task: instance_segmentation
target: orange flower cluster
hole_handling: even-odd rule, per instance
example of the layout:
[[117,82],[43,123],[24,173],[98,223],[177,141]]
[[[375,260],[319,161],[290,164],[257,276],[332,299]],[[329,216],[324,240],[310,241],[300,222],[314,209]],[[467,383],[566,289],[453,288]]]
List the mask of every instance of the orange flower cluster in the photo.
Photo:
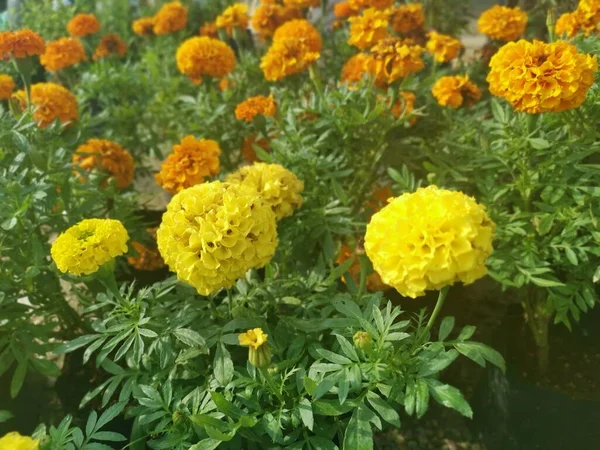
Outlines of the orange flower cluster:
[[6,100],[10,99],[14,90],[15,86],[15,82],[11,76],[6,74],[0,74],[0,100]]
[[365,73],[367,73],[366,69],[369,59],[368,55],[363,53],[359,53],[349,58],[345,64],[342,69],[341,80],[342,83],[346,82],[349,84],[353,84],[361,81]]
[[350,36],[347,44],[355,46],[362,50],[368,49],[384,38],[388,37],[388,23],[389,15],[387,11],[382,11],[372,8],[363,11],[361,15],[349,18],[350,26]]
[[[359,259],[359,254],[364,255],[364,249],[362,249],[355,251],[344,243],[341,247],[340,252],[337,259],[336,264],[340,265],[352,257],[353,262],[347,272],[352,277],[352,281],[356,284],[360,283],[361,265]],[[376,272],[372,271],[366,278],[366,286],[367,290],[372,292],[379,291],[383,291],[390,288],[382,281],[380,276]],[[342,281],[347,284],[347,281],[343,275],[342,277]]]
[[40,35],[28,29],[22,29],[24,30],[12,31],[8,31],[0,32],[0,57],[12,57],[20,59],[35,55],[40,55],[44,53],[45,49],[45,41]]
[[83,37],[97,33],[101,27],[99,22],[96,17],[92,14],[85,14],[81,13],[74,16],[69,22],[67,26],[67,30],[71,36],[78,37]]
[[408,3],[400,6],[394,9],[391,18],[391,25],[393,30],[398,33],[405,35],[423,29],[425,20],[422,5],[418,3]]
[[178,1],[168,3],[164,4],[154,17],[153,32],[157,35],[164,35],[173,33],[181,30],[186,27],[188,19],[188,10]]
[[405,77],[412,73],[418,72],[424,68],[424,63],[421,57],[424,48],[414,44],[411,40],[392,37],[382,40],[371,49],[366,65],[367,71],[374,76],[376,85],[380,87],[384,88],[400,78]]
[[109,176],[114,177],[117,187],[121,189],[125,188],[131,184],[134,176],[134,161],[132,155],[118,143],[109,140],[101,139],[90,139],[86,142],[78,147],[72,158],[73,165],[87,171],[98,169],[107,172]]
[[258,96],[250,97],[237,105],[235,111],[235,115],[238,120],[243,120],[247,122],[252,122],[257,115],[261,115],[271,117],[275,115],[277,111],[277,105],[272,95],[268,97],[260,95]]
[[248,11],[248,5],[241,3],[236,3],[224,9],[223,13],[216,18],[216,27],[225,29],[226,33],[231,36],[234,28],[247,29],[249,20]]
[[135,34],[139,36],[149,36],[153,35],[154,31],[153,32],[154,24],[154,17],[143,17],[136,20],[132,23],[132,29]]
[[440,78],[435,84],[432,89],[432,93],[441,106],[449,106],[456,109],[464,105],[471,106],[481,98],[481,92],[479,88],[469,80],[468,74],[463,76],[445,76]]
[[478,28],[481,33],[485,34],[491,38],[502,41],[512,41],[517,39],[524,33],[527,23],[527,14],[518,7],[511,8],[498,5],[494,6],[480,15],[478,21]]
[[222,41],[205,36],[200,37],[193,37],[183,42],[177,51],[176,58],[179,71],[190,78],[193,82],[200,82],[203,76],[208,76],[218,78],[223,78],[235,69],[236,65],[235,55],[231,47]]
[[[391,107],[390,111],[393,117],[398,118],[403,118],[411,115],[414,110],[414,105],[416,100],[416,96],[413,92],[405,91],[399,91],[399,97],[396,101]],[[408,121],[410,125],[414,125],[417,121],[417,117],[413,116]],[[392,197],[392,195],[387,195],[387,191],[386,193],[387,197],[385,199]]]
[[[57,120],[64,124],[78,119],[79,115],[77,101],[74,95],[67,89],[55,83],[37,83],[32,86],[31,91],[31,101],[35,109],[33,117],[40,127],[45,128]],[[14,96],[19,102],[22,109],[27,108],[27,100],[25,91],[22,90],[15,93]]]
[[265,39],[273,35],[276,30],[287,21],[301,17],[301,10],[297,8],[283,6],[276,4],[264,4],[257,7],[252,17],[252,28],[264,39]]
[[40,58],[40,62],[44,67],[47,70],[52,72],[61,70],[86,60],[87,59],[85,51],[83,46],[79,40],[75,38],[62,38],[48,43],[45,51]]
[[116,55],[119,57],[123,57],[127,52],[128,46],[117,34],[111,33],[102,37],[102,38],[95,51],[93,56],[93,60],[96,61],[105,57],[112,55]]
[[219,145],[216,141],[208,139],[202,139],[198,140],[193,136],[190,135],[183,138],[181,143],[173,146],[173,153],[163,162],[160,172],[155,176],[157,183],[170,193],[175,194],[186,188],[203,183],[206,177],[217,175],[220,170],[220,165],[219,156],[221,152]]
[[555,31],[557,35],[565,35],[570,38],[575,36],[580,33],[583,33],[587,36],[598,32],[598,25],[600,22],[600,1],[596,0],[581,0],[578,5],[575,11],[565,13],[556,21]]
[[449,36],[432,31],[428,33],[428,40],[426,46],[427,51],[434,57],[435,61],[442,63],[447,63],[458,56],[462,47],[461,41],[451,36]]
[[127,259],[128,264],[135,268],[136,270],[145,271],[154,271],[163,268],[165,265],[164,261],[157,248],[156,243],[156,233],[157,227],[153,228],[150,228],[146,230],[151,236],[153,241],[153,245],[149,246],[143,244],[137,241],[133,241],[132,244],[136,254],[135,256],[129,256]]
[[339,19],[348,18],[359,14],[360,12],[358,8],[354,8],[349,1],[345,1],[334,4],[334,16]]

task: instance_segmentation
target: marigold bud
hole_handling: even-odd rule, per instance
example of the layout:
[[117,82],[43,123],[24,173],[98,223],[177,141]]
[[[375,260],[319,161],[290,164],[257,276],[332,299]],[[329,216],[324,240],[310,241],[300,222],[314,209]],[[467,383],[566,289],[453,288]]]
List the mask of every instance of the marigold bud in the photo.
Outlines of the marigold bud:
[[359,331],[354,334],[353,339],[354,345],[359,349],[365,351],[369,351],[372,347],[373,340],[371,336],[368,332],[364,331]]

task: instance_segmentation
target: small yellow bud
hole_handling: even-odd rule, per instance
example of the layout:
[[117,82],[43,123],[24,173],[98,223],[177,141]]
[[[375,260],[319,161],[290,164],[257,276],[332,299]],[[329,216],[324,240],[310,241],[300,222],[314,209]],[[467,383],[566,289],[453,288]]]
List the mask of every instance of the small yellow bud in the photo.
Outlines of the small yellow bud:
[[371,336],[368,332],[364,331],[359,331],[354,334],[353,339],[354,345],[358,348],[364,351],[368,351],[371,349],[373,341]]

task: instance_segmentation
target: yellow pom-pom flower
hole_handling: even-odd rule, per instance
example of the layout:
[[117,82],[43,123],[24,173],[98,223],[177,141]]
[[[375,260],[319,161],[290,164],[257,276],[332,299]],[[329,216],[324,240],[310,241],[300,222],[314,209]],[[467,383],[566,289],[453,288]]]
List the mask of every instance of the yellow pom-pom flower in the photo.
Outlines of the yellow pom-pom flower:
[[217,28],[223,28],[228,35],[232,35],[234,28],[240,28],[245,30],[248,26],[249,19],[248,12],[248,5],[241,3],[236,3],[224,9],[223,13],[216,18],[216,24]]
[[261,96],[250,97],[237,105],[235,111],[235,115],[238,120],[242,120],[248,122],[252,122],[257,115],[261,115],[271,117],[275,115],[277,111],[277,105],[272,95],[268,97],[260,95]]
[[468,75],[462,76],[444,76],[437,80],[432,89],[432,94],[441,106],[449,106],[456,109],[464,105],[471,106],[481,98],[481,91],[476,85],[471,82]]
[[491,38],[502,41],[512,41],[518,39],[525,31],[527,23],[527,14],[518,7],[511,8],[504,6],[496,5],[481,14],[478,20],[478,31],[485,34]]
[[220,164],[219,157],[221,150],[217,142],[209,139],[203,139],[197,140],[194,136],[190,135],[183,138],[181,143],[173,146],[173,152],[162,164],[160,173],[156,174],[156,179],[157,183],[170,193],[175,194],[187,188],[204,182],[206,177],[214,176],[218,174],[220,170]]
[[235,55],[231,47],[222,41],[205,36],[200,37],[193,37],[183,42],[177,51],[176,58],[179,71],[190,78],[194,81],[200,81],[204,75],[217,78],[223,78],[235,69],[236,65]]
[[374,76],[376,85],[383,88],[386,87],[398,79],[419,71],[425,67],[421,55],[424,49],[410,40],[392,37],[383,40],[371,48],[366,65],[368,72]]
[[472,198],[460,192],[454,192],[430,186],[418,190],[414,193],[404,194],[394,199],[371,218],[365,237],[365,250],[375,269],[385,283],[393,287],[401,294],[413,298],[424,295],[426,290],[438,290],[459,281],[469,285],[487,273],[485,262],[493,250],[492,241],[495,225],[486,214],[485,209]]
[[320,52],[312,51],[305,40],[291,37],[275,41],[262,59],[260,66],[263,71],[266,80],[271,81],[277,81],[283,78],[303,71],[320,58]]
[[39,446],[39,441],[28,436],[23,436],[16,432],[10,432],[0,438],[0,450],[38,450]]
[[261,38],[265,39],[271,37],[277,29],[287,21],[291,19],[290,14],[290,9],[277,4],[263,4],[258,6],[255,10],[251,20],[252,27],[258,34]]
[[14,89],[16,85],[14,79],[10,75],[4,74],[0,74],[0,100],[6,100],[10,99],[13,93]]
[[74,16],[69,22],[67,26],[67,30],[71,36],[78,37],[83,37],[97,33],[101,27],[99,22],[95,15],[82,13]]
[[73,165],[87,171],[95,169],[99,169],[107,172],[110,176],[114,177],[116,186],[121,189],[125,188],[131,184],[134,176],[134,161],[132,155],[118,143],[103,139],[90,139],[86,142],[78,147],[72,158]]
[[157,233],[158,248],[170,270],[176,273],[179,279],[193,285],[201,295],[208,295],[224,288],[229,288],[250,269],[263,267],[273,257],[278,243],[275,216],[271,209],[254,190],[238,185],[214,181],[193,186],[180,192],[170,201]]
[[240,345],[249,347],[249,360],[252,365],[258,368],[262,368],[268,366],[271,361],[271,351],[269,345],[267,344],[268,336],[261,328],[254,328],[256,329],[251,329],[244,333],[239,334],[238,339]]
[[568,12],[561,15],[556,22],[555,27],[555,33],[559,36],[566,36],[567,38],[571,38],[577,35],[581,31],[582,25],[579,19],[579,16],[577,12]]
[[290,39],[302,40],[307,46],[310,51],[315,52],[320,52],[322,48],[322,38],[320,34],[317,30],[311,23],[304,19],[294,19],[286,22],[276,30],[273,36],[273,41],[275,42]]
[[407,4],[401,5],[394,9],[392,13],[391,22],[392,29],[396,32],[400,34],[406,35],[423,29],[425,21],[422,5],[419,3],[409,3]]
[[361,15],[348,18],[350,25],[350,36],[347,44],[355,46],[362,50],[368,49],[389,35],[388,30],[388,23],[389,15],[387,11],[382,11],[372,8],[363,11]]
[[[31,91],[31,101],[35,109],[33,117],[40,127],[45,128],[54,122],[58,119],[62,123],[72,122],[79,118],[78,105],[75,96],[67,89],[55,83],[37,83],[32,86]],[[15,93],[13,97],[18,100],[22,109],[27,108],[27,100],[25,91],[21,90]]]
[[522,40],[504,45],[491,59],[490,70],[487,79],[490,91],[493,95],[504,98],[511,103],[516,110],[532,113],[565,111],[580,106],[586,97],[587,92],[594,82],[594,75],[598,68],[597,57],[580,53],[575,46],[563,41],[548,43],[537,41],[530,42]]
[[111,55],[115,55],[122,58],[127,52],[128,46],[117,34],[111,33],[102,37],[102,38],[95,51],[93,56],[93,60],[96,61]]
[[428,33],[428,40],[426,44],[426,49],[434,58],[438,63],[446,63],[452,60],[458,56],[462,47],[461,41],[451,36],[449,36],[432,31]]
[[139,36],[149,36],[153,35],[154,17],[143,17],[136,20],[132,23],[132,29],[135,34]]
[[163,5],[154,18],[153,32],[157,35],[164,35],[173,33],[181,30],[186,27],[188,19],[188,10],[178,1],[174,1]]
[[0,32],[0,57],[13,57],[17,59],[22,59],[30,56],[43,54],[45,50],[45,41],[40,35],[28,29],[23,29],[16,31],[8,31]]
[[67,230],[58,237],[51,247],[51,255],[58,268],[61,272],[76,275],[88,275],[97,271],[103,265],[115,258],[127,252],[128,233],[120,221],[111,219],[85,219]]
[[304,189],[304,185],[302,181],[297,178],[295,174],[282,166],[277,164],[255,163],[253,165],[243,167],[227,177],[227,182],[250,188],[259,194],[267,205],[272,209],[277,219],[278,220],[291,215],[302,205],[303,199],[300,194]]
[[598,33],[598,24],[600,24],[600,0],[580,0],[577,8],[575,12],[576,13],[581,27],[584,30],[586,37],[593,33]]
[[46,70],[53,72],[61,70],[86,60],[86,54],[83,46],[79,40],[75,38],[62,38],[55,41],[49,42],[46,47],[44,54],[41,55],[40,62]]

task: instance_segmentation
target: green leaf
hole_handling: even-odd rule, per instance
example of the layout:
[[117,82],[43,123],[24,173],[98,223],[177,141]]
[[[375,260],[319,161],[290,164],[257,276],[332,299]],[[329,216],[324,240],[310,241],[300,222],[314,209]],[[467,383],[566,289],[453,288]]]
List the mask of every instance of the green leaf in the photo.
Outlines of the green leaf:
[[450,317],[444,317],[440,325],[439,330],[438,337],[439,341],[444,341],[450,334],[454,327],[455,320],[454,317],[448,316]]
[[226,348],[222,343],[217,344],[217,349],[214,361],[214,375],[216,380],[223,386],[227,385],[233,378],[234,372],[234,366],[230,354]]
[[73,340],[66,343],[61,344],[55,349],[55,353],[68,353],[78,349],[92,342],[97,339],[101,338],[102,336],[98,334],[88,335],[81,336]]
[[328,393],[335,385],[339,377],[338,374],[336,374],[326,377],[318,384],[313,396],[314,399],[316,400]]
[[422,379],[417,379],[415,389],[415,409],[417,418],[421,418],[426,412],[428,408],[429,400],[429,391],[427,383]]
[[127,440],[127,438],[121,434],[119,433],[107,431],[100,431],[93,434],[92,438],[96,440],[116,442],[123,441]]
[[429,387],[429,391],[435,400],[439,403],[445,406],[456,410],[468,418],[472,418],[472,409],[459,390],[449,385],[444,384],[437,380],[431,379],[424,379]]
[[308,399],[304,398],[299,402],[298,407],[301,419],[303,423],[309,430],[313,431],[314,420],[312,408],[311,403]]
[[311,436],[309,439],[310,444],[314,447],[315,450],[340,450],[331,440],[327,439],[317,436]]
[[204,439],[198,443],[193,445],[188,449],[190,450],[213,450],[217,448],[221,443],[222,441],[210,438],[205,438],[207,439]]
[[324,358],[333,363],[338,364],[345,365],[352,364],[352,361],[348,358],[342,355],[337,354],[328,350],[318,347],[313,350],[320,356]]
[[428,361],[419,368],[419,375],[423,377],[431,376],[440,372],[446,368],[458,357],[458,352],[453,349],[446,352],[441,352],[434,358]]
[[197,332],[193,330],[189,329],[179,328],[172,331],[172,333],[178,340],[187,345],[191,347],[204,347],[206,344],[205,339]]
[[28,365],[28,359],[23,359],[18,365],[13,375],[11,382],[10,388],[10,392],[11,398],[15,399],[22,387],[24,382],[27,371]]
[[394,410],[395,409],[382,399],[375,393],[370,390],[367,395],[367,399],[373,408],[382,418],[382,419],[398,428],[402,427],[401,426],[399,414]]
[[461,331],[457,339],[457,340],[462,341],[470,339],[474,334],[476,330],[476,326],[466,325]]
[[244,411],[239,408],[225,398],[222,393],[215,392],[211,392],[211,397],[216,406],[218,410],[234,420],[235,422],[239,421],[242,416],[245,415]]
[[359,358],[355,348],[346,338],[336,333],[336,338],[342,350],[347,357],[351,360],[357,362],[359,361]]
[[566,256],[569,261],[572,264],[576,266],[578,265],[578,259],[574,251],[569,247],[566,247],[564,248]]
[[306,376],[305,376],[303,380],[303,384],[304,388],[309,395],[313,396],[315,391],[316,391],[317,386],[315,382],[310,378]]
[[358,407],[354,412],[349,422],[344,434],[343,450],[373,450],[373,435],[371,426],[368,420],[368,416],[363,412],[362,407]]
[[455,344],[454,347],[462,354],[466,356],[485,368],[485,360],[493,364],[499,368],[504,372],[506,371],[505,362],[501,354],[490,347],[478,342],[465,341],[465,342]]
[[339,403],[339,399],[332,400],[323,399],[312,402],[313,411],[315,415],[332,416],[337,416],[348,413],[357,407],[356,400],[352,399],[347,399],[343,405]]
[[10,412],[6,410],[0,410],[0,423],[6,422],[7,421],[14,417],[14,415]]
[[566,285],[565,284],[557,281],[545,279],[537,277],[529,276],[529,280],[536,285],[542,287],[563,287]]
[[529,142],[530,144],[534,149],[541,150],[549,148],[551,144],[545,139],[541,138],[529,138]]
[[115,404],[110,407],[106,410],[103,413],[98,420],[96,425],[96,429],[100,429],[118,416],[123,410],[127,403],[127,402],[123,401]]

